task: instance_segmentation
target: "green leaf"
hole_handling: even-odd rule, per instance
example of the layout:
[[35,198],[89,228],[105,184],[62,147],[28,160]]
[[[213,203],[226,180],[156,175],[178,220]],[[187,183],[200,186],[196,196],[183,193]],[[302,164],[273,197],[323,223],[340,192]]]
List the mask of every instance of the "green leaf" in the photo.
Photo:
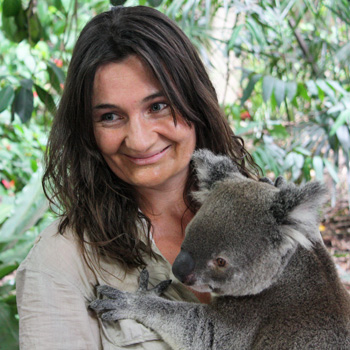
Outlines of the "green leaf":
[[0,208],[0,226],[4,220],[9,216],[12,211],[14,205],[1,203]]
[[42,27],[39,18],[36,14],[31,14],[28,19],[29,31],[29,40],[31,44],[31,45],[35,45],[41,38],[42,32]]
[[276,125],[273,125],[272,129],[269,129],[269,133],[273,136],[277,138],[281,138],[285,139],[291,135],[289,134],[284,126],[280,124]]
[[153,7],[157,7],[161,4],[163,0],[148,0],[149,4]]
[[270,99],[274,86],[275,78],[271,76],[264,76],[262,83],[262,89],[263,99],[265,103]]
[[251,34],[256,40],[260,47],[262,47],[266,45],[265,39],[262,33],[263,33],[263,31],[258,25],[253,18],[249,18],[246,20],[246,24],[248,28],[248,29]]
[[338,81],[330,80],[326,80],[327,84],[331,86],[331,87],[339,92],[343,95],[345,96],[349,94],[349,92],[348,92],[342,87]]
[[336,52],[336,53],[335,57],[341,62],[350,59],[350,42],[349,42],[345,44]]
[[316,84],[313,80],[310,80],[306,82],[307,89],[311,96],[318,96],[318,90]]
[[323,179],[323,169],[324,171],[323,161],[321,157],[319,156],[314,156],[312,162],[313,160],[313,167],[315,171],[316,177],[317,180],[322,181]]
[[255,84],[261,79],[262,75],[260,74],[253,74],[250,79],[246,87],[243,92],[243,96],[241,100],[241,105],[243,105],[247,100],[250,96],[252,92],[254,89]]
[[60,93],[62,89],[60,84],[64,84],[65,79],[65,75],[63,71],[52,62],[48,61],[47,64],[47,70],[49,74],[50,81],[55,90]]
[[290,101],[292,101],[295,96],[297,92],[297,83],[294,81],[289,81],[285,83],[286,91],[286,98]]
[[26,89],[28,90],[32,90],[33,85],[33,81],[30,79],[22,79],[20,82],[21,86],[22,86]]
[[330,97],[332,101],[335,101],[335,94],[333,89],[323,80],[320,80],[320,79],[316,81],[317,86],[328,96]]
[[345,109],[347,110],[342,111],[337,118],[330,131],[330,136],[334,136],[338,129],[338,128],[347,122],[350,123],[350,109]]
[[349,155],[350,149],[350,137],[349,130],[348,126],[344,125],[342,125],[337,129],[336,134],[338,139],[341,145],[342,145],[343,151],[348,153]]
[[241,24],[234,28],[234,29],[231,36],[230,40],[229,40],[227,49],[230,50],[233,48],[234,48],[236,41],[240,32],[243,27],[243,24]]
[[6,87],[0,91],[0,113],[6,109],[12,102],[15,96],[13,88],[10,86],[8,86]]
[[43,192],[41,184],[42,170],[40,169],[35,173],[33,174],[29,182],[17,196],[15,204],[16,206],[16,211],[3,225],[0,230],[0,237],[5,238],[21,234],[34,225],[37,221],[41,217],[48,207],[48,204]]
[[3,0],[2,9],[4,16],[7,17],[16,16],[19,12],[21,8],[21,0]]
[[8,350],[18,350],[19,348],[18,339],[18,335],[19,331],[18,330],[19,326],[18,325],[18,321],[15,316],[16,314],[16,308],[11,306],[7,303],[3,301],[0,301],[0,330],[1,328],[0,336],[0,340],[1,348]]
[[34,106],[33,105],[33,94],[32,90],[30,90],[22,86],[16,90],[15,97],[13,104],[13,112],[17,114],[20,118],[23,123],[27,122],[31,117]]
[[3,13],[2,14],[2,30],[5,35],[6,39],[7,38],[11,41],[18,43],[20,42],[27,37],[28,34],[26,29],[19,28],[16,23],[16,21],[14,17],[5,17]]
[[17,269],[19,265],[19,263],[15,264],[6,264],[4,265],[0,264],[0,279],[1,279],[8,275]]
[[[298,87],[297,92],[298,96],[299,96],[306,100],[307,101],[311,101],[311,99],[308,93],[308,91],[303,83],[298,83]],[[317,91],[317,88],[316,89]]]
[[274,85],[274,93],[278,107],[280,107],[281,103],[284,101],[285,95],[285,84],[282,80],[276,79]]
[[114,6],[118,6],[125,5],[123,4],[127,1],[125,0],[110,0],[110,4]]
[[339,183],[339,179],[338,177],[337,170],[336,170],[334,165],[327,159],[325,157],[324,161],[324,165],[325,164],[328,171],[330,175],[334,181],[335,183]]
[[56,106],[53,97],[46,91],[38,85],[35,84],[34,86],[39,98],[44,104],[46,106],[50,113],[54,115],[56,112]]

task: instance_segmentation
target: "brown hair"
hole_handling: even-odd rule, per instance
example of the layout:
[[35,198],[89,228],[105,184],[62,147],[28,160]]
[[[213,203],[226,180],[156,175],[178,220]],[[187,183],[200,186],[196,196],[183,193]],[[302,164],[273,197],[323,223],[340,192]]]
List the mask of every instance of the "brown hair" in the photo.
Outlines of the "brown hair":
[[[91,104],[95,72],[99,66],[107,63],[120,61],[131,55],[137,55],[150,67],[163,89],[169,101],[175,118],[175,111],[196,128],[197,148],[207,148],[214,152],[230,156],[237,164],[244,175],[252,177],[246,165],[247,161],[256,170],[254,163],[244,147],[243,140],[234,135],[219,107],[215,90],[195,49],[189,40],[173,21],[158,11],[148,7],[139,6],[135,7],[117,7],[96,16],[83,29],[77,41],[69,67],[63,95],[52,126],[45,158],[46,170],[43,179],[45,194],[53,205],[60,208],[62,218],[59,228],[61,235],[69,225],[78,236],[85,255],[84,234],[98,257],[105,256],[118,261],[131,268],[145,265],[142,255],[143,248],[138,235],[138,224],[146,219],[149,233],[151,222],[138,209],[134,188],[121,180],[110,170],[99,151],[94,137]],[[191,210],[196,209],[188,194],[195,184],[195,175],[191,172],[184,195],[186,202]]]

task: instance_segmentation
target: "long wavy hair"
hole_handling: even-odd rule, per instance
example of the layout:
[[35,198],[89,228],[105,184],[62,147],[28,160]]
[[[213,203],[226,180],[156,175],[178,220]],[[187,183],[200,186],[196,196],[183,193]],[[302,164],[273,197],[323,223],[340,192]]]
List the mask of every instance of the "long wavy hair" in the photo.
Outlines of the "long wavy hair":
[[[245,176],[252,177],[259,172],[250,155],[245,149],[243,140],[234,135],[219,106],[215,90],[194,47],[186,36],[173,21],[158,11],[148,7],[139,6],[135,7],[117,7],[96,16],[83,29],[77,41],[69,67],[63,95],[53,122],[45,158],[46,168],[43,179],[44,190],[53,208],[60,208],[61,219],[58,231],[63,235],[68,226],[79,238],[85,258],[87,254],[86,242],[88,242],[98,259],[104,257],[117,261],[127,268],[145,266],[144,255],[145,250],[151,254],[150,233],[151,221],[140,212],[133,187],[119,179],[107,165],[97,146],[93,130],[92,105],[93,84],[97,67],[112,62],[120,62],[130,55],[136,55],[147,64],[160,84],[170,104],[175,122],[175,111],[195,128],[197,141],[196,148],[206,148],[214,152],[230,156]],[[189,209],[195,212],[197,208],[189,194],[196,184],[195,174],[191,171],[185,188],[184,199]],[[148,237],[148,247],[142,244],[139,237],[139,225],[147,221]]]

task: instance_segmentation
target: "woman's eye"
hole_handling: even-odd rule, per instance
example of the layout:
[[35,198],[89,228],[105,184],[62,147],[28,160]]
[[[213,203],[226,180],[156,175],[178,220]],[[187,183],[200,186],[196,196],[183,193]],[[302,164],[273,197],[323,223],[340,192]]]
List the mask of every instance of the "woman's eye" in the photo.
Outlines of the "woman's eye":
[[159,112],[163,110],[169,106],[165,103],[153,103],[150,108],[152,112]]
[[101,120],[104,121],[110,122],[111,121],[115,121],[121,118],[116,114],[112,113],[106,113],[101,116]]

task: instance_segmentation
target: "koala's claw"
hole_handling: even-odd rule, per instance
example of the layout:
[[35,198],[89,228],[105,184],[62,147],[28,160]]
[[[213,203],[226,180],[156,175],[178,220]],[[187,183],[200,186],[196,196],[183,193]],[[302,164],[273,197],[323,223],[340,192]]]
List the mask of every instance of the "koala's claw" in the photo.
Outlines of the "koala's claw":
[[162,294],[169,286],[172,282],[172,280],[166,280],[161,282],[153,288],[152,289],[148,289],[149,274],[147,270],[145,269],[141,271],[138,292],[149,292],[154,293],[158,295]]
[[109,297],[107,298],[115,299],[119,297],[120,291],[116,289],[106,285],[102,285],[97,287],[97,292],[102,295]]
[[123,318],[117,310],[112,310],[114,311],[103,312],[105,313],[101,314],[101,319],[105,320],[106,321],[116,321],[122,319],[124,319]]
[[276,187],[277,188],[281,188],[287,185],[287,183],[285,179],[281,176],[278,176],[274,182],[270,179],[267,177],[263,177],[258,180],[261,182],[267,183],[269,184]]
[[104,299],[98,299],[90,303],[89,307],[99,313],[104,311],[113,309],[115,307],[114,302],[114,300]]
[[158,295],[162,294],[169,286],[172,282],[172,280],[166,280],[161,282],[151,290],[154,292]]
[[287,184],[286,179],[285,181],[284,177],[280,176],[278,176],[275,181],[275,187],[280,188],[286,186]]
[[148,289],[149,274],[147,270],[148,269],[143,269],[140,274],[140,279],[138,291],[147,291]]

